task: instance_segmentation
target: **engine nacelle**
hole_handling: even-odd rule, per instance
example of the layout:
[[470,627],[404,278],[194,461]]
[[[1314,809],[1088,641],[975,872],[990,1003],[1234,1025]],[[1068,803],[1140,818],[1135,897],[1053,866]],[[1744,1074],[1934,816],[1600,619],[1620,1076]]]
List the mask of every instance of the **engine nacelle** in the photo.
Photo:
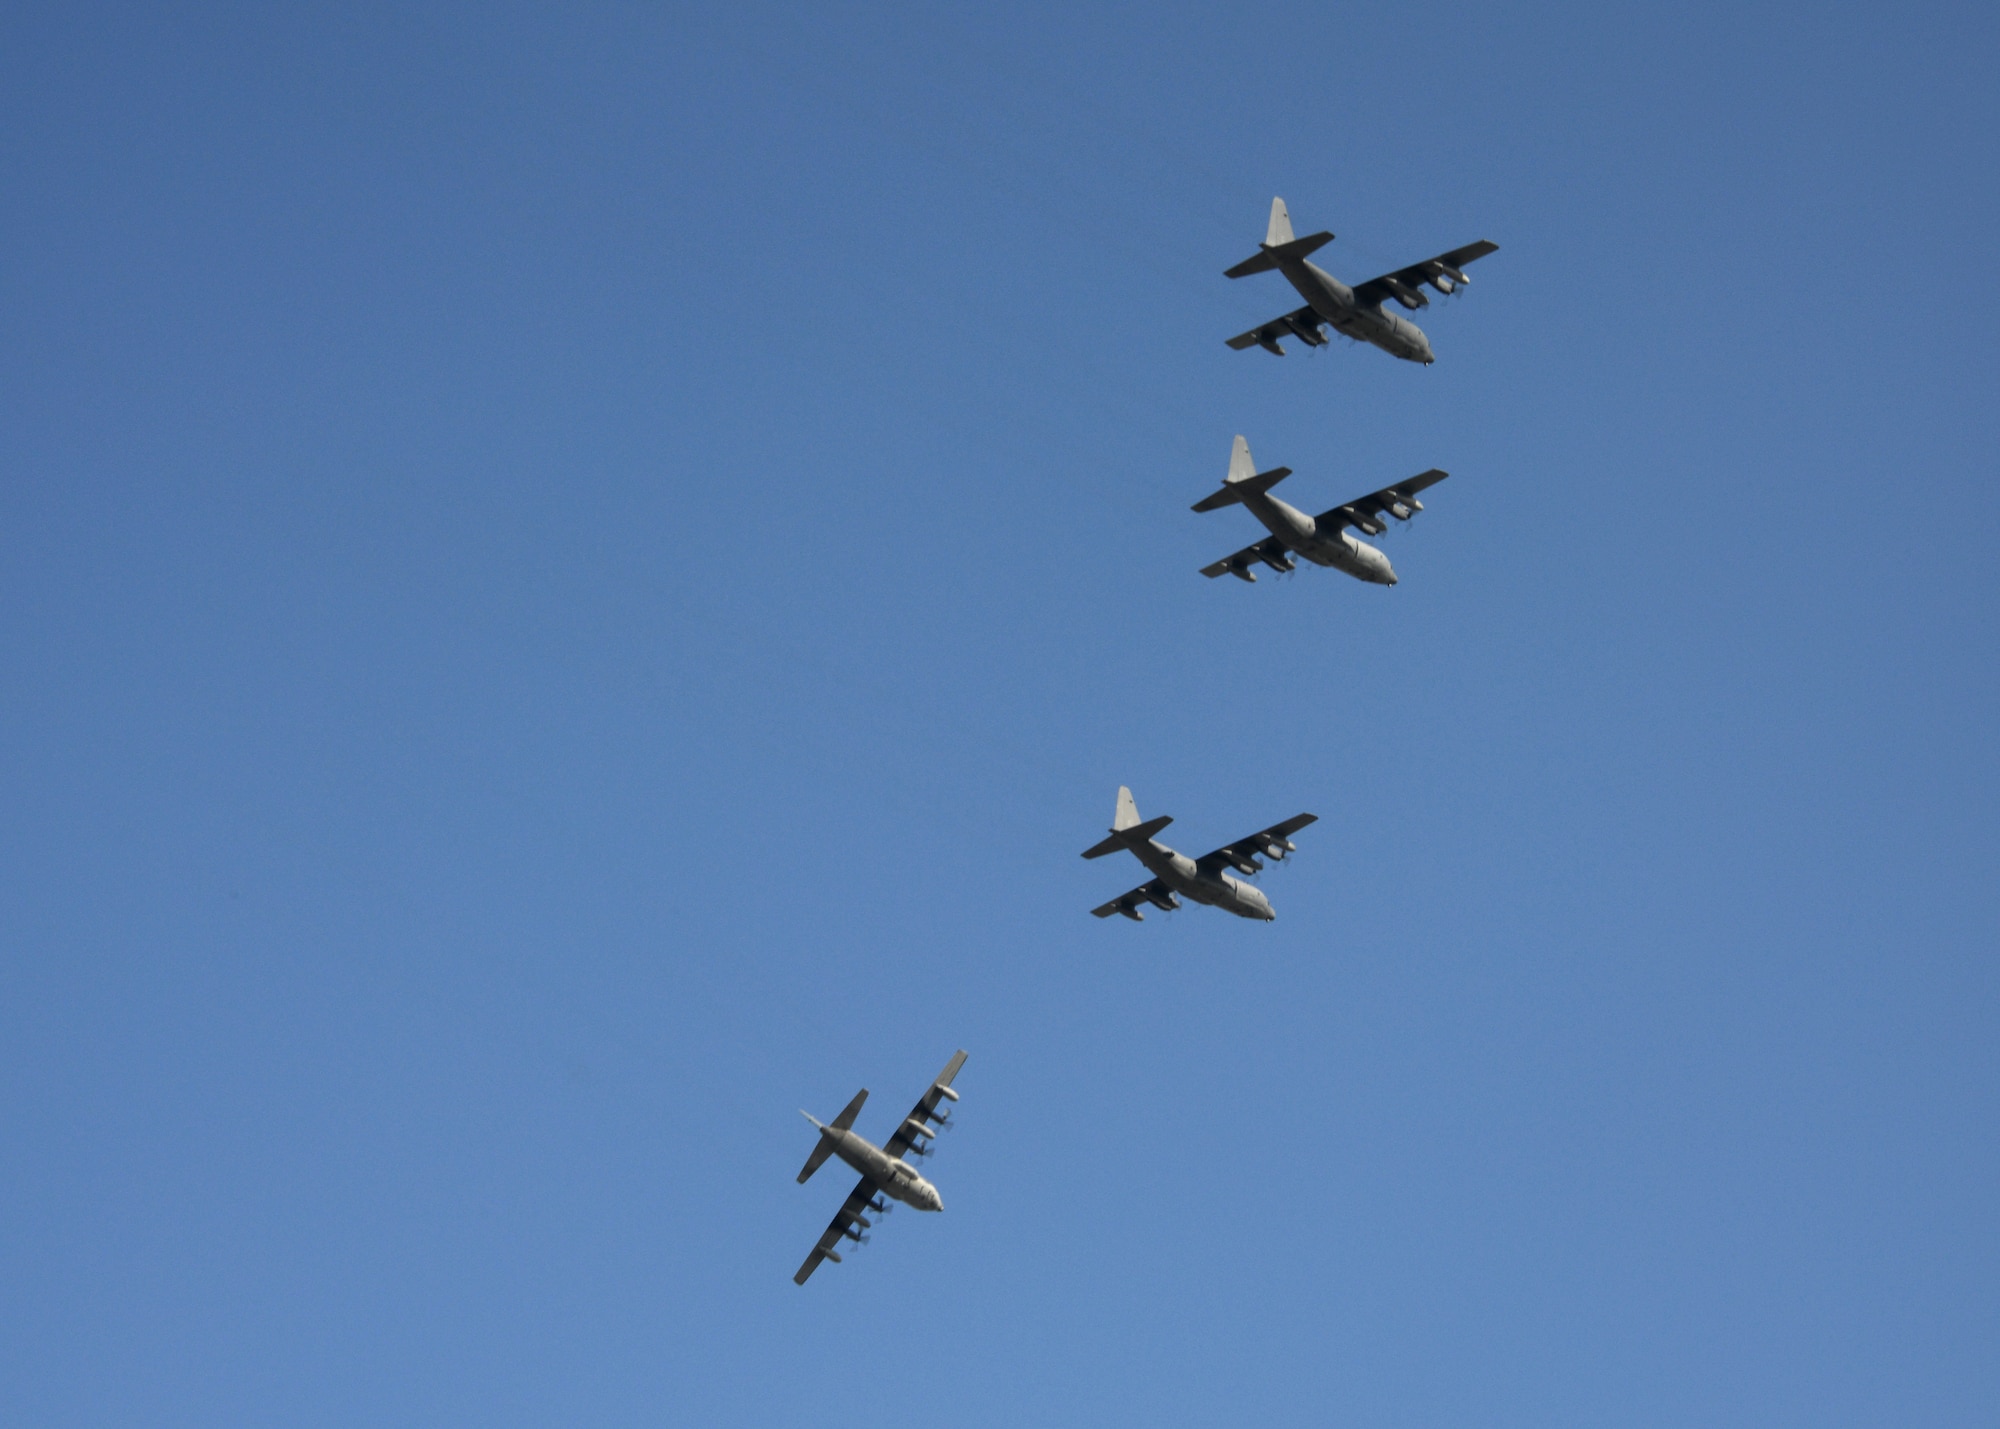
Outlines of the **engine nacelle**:
[[1261,871],[1262,867],[1254,858],[1231,858],[1230,865],[1239,872],[1248,875],[1254,874]]
[[1178,895],[1170,889],[1156,892],[1149,892],[1146,896],[1154,905],[1166,911],[1172,911],[1181,907],[1181,901]]
[[1437,271],[1447,278],[1456,286],[1463,286],[1469,284],[1470,279],[1465,273],[1449,265],[1440,262],[1436,265]]
[[1273,859],[1282,861],[1288,852],[1295,851],[1296,845],[1289,840],[1283,840],[1272,838],[1264,843],[1264,853]]
[[934,1089],[940,1096],[953,1102],[957,1102],[960,1096],[949,1087],[941,1084],[935,1084]]
[[1400,521],[1407,521],[1415,514],[1413,508],[1398,500],[1391,500],[1387,507],[1388,513]]
[[1328,339],[1323,335],[1319,322],[1287,317],[1286,326],[1303,341],[1314,347],[1326,345]]
[[911,1118],[903,1123],[902,1131],[913,1137],[923,1137],[928,1138],[934,1136],[934,1131],[928,1124],[915,1118]]
[[1408,310],[1413,311],[1428,305],[1428,299],[1419,288],[1413,288],[1394,278],[1384,278],[1383,284],[1398,303]]

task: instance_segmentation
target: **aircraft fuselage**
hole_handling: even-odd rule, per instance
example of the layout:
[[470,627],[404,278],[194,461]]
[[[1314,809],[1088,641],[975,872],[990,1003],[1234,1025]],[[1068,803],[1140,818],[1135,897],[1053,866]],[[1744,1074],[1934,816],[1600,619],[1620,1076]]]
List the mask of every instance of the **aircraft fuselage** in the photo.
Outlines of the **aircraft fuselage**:
[[1152,873],[1177,893],[1196,902],[1220,908],[1241,917],[1259,921],[1273,921],[1276,915],[1261,890],[1226,873],[1203,871],[1194,860],[1152,839],[1147,839],[1144,844],[1128,843],[1128,847]]
[[1318,565],[1334,568],[1367,582],[1388,585],[1397,585],[1397,578],[1386,553],[1352,536],[1345,528],[1330,522],[1324,528],[1313,518],[1265,491],[1242,494],[1239,501],[1289,550]]
[[942,1211],[942,1201],[935,1187],[907,1162],[887,1155],[883,1150],[851,1130],[841,1130],[815,1122],[840,1159],[872,1182],[887,1196],[923,1211]]
[[1386,305],[1359,302],[1350,288],[1307,259],[1277,259],[1278,268],[1306,302],[1328,324],[1349,337],[1375,345],[1397,357],[1427,365],[1435,359],[1425,334],[1412,322],[1386,310]]

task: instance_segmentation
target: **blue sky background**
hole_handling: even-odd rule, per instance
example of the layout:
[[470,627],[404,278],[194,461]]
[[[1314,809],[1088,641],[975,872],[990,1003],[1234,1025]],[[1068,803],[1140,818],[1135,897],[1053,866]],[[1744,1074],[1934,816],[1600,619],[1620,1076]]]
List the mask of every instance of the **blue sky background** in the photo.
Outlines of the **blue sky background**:
[[[1672,1425],[1990,1425],[2000,1413],[2000,778],[1996,17],[1992,7],[735,6],[14,7],[0,23],[0,782],[0,1422],[24,1425]],[[1440,357],[1428,370],[1350,346],[1278,360],[1221,341],[1294,303],[1279,279],[1221,279],[1259,240],[1273,192],[1350,279],[1489,236],[1471,292],[1420,315]],[[1195,517],[1238,431],[1314,510],[1434,464],[1455,475],[1387,546],[1403,582],[1387,591],[1317,570],[1248,587],[1195,573],[1257,532],[1241,511]],[[931,1164],[947,1213],[897,1216],[849,1263],[789,1281],[847,1184],[792,1181],[822,1117],[867,1085],[876,1137],[960,1045],[963,1122]],[[1317,813],[1261,927],[1196,908],[1136,925],[1086,916],[1139,869],[1084,861],[1122,781],[1196,853],[1303,808]]]

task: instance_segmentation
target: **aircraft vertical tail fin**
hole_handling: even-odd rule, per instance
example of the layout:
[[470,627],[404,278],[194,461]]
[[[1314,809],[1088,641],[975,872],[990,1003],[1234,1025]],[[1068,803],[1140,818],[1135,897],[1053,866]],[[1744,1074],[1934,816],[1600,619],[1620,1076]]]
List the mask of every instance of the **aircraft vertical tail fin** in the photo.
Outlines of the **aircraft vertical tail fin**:
[[1294,235],[1287,207],[1281,197],[1273,197],[1265,243],[1266,248],[1275,248],[1294,241]]
[[1260,473],[1256,472],[1245,438],[1238,434],[1233,445],[1229,471],[1222,488],[1194,504],[1191,509],[1196,512],[1208,512],[1239,501],[1246,495],[1261,494],[1291,474],[1291,468],[1281,467]]
[[1253,476],[1255,469],[1245,436],[1239,434],[1234,439],[1229,467],[1226,478],[1227,482],[1234,484]]
[[1274,196],[1266,236],[1257,254],[1226,270],[1224,275],[1232,279],[1271,270],[1279,265],[1279,260],[1301,260],[1334,238],[1333,233],[1324,231],[1295,239],[1287,207],[1282,199]]
[[1095,859],[1146,841],[1173,821],[1172,816],[1160,816],[1144,822],[1140,820],[1130,789],[1121,785],[1112,827],[1109,836],[1082,854],[1085,859]]

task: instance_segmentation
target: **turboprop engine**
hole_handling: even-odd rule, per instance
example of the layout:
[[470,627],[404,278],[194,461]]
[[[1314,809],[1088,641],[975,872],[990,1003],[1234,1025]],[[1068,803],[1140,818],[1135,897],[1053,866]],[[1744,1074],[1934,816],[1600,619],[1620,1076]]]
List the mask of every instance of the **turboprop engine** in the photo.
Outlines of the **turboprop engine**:
[[1322,332],[1320,324],[1316,321],[1294,317],[1286,317],[1285,322],[1289,330],[1310,346],[1316,347],[1325,346],[1328,340]]
[[1165,911],[1172,911],[1181,907],[1181,901],[1178,895],[1171,890],[1162,890],[1155,892],[1149,892],[1146,896],[1156,906]]
[[1383,285],[1401,306],[1412,311],[1428,306],[1428,299],[1419,288],[1413,288],[1394,278],[1386,278],[1382,280]]

